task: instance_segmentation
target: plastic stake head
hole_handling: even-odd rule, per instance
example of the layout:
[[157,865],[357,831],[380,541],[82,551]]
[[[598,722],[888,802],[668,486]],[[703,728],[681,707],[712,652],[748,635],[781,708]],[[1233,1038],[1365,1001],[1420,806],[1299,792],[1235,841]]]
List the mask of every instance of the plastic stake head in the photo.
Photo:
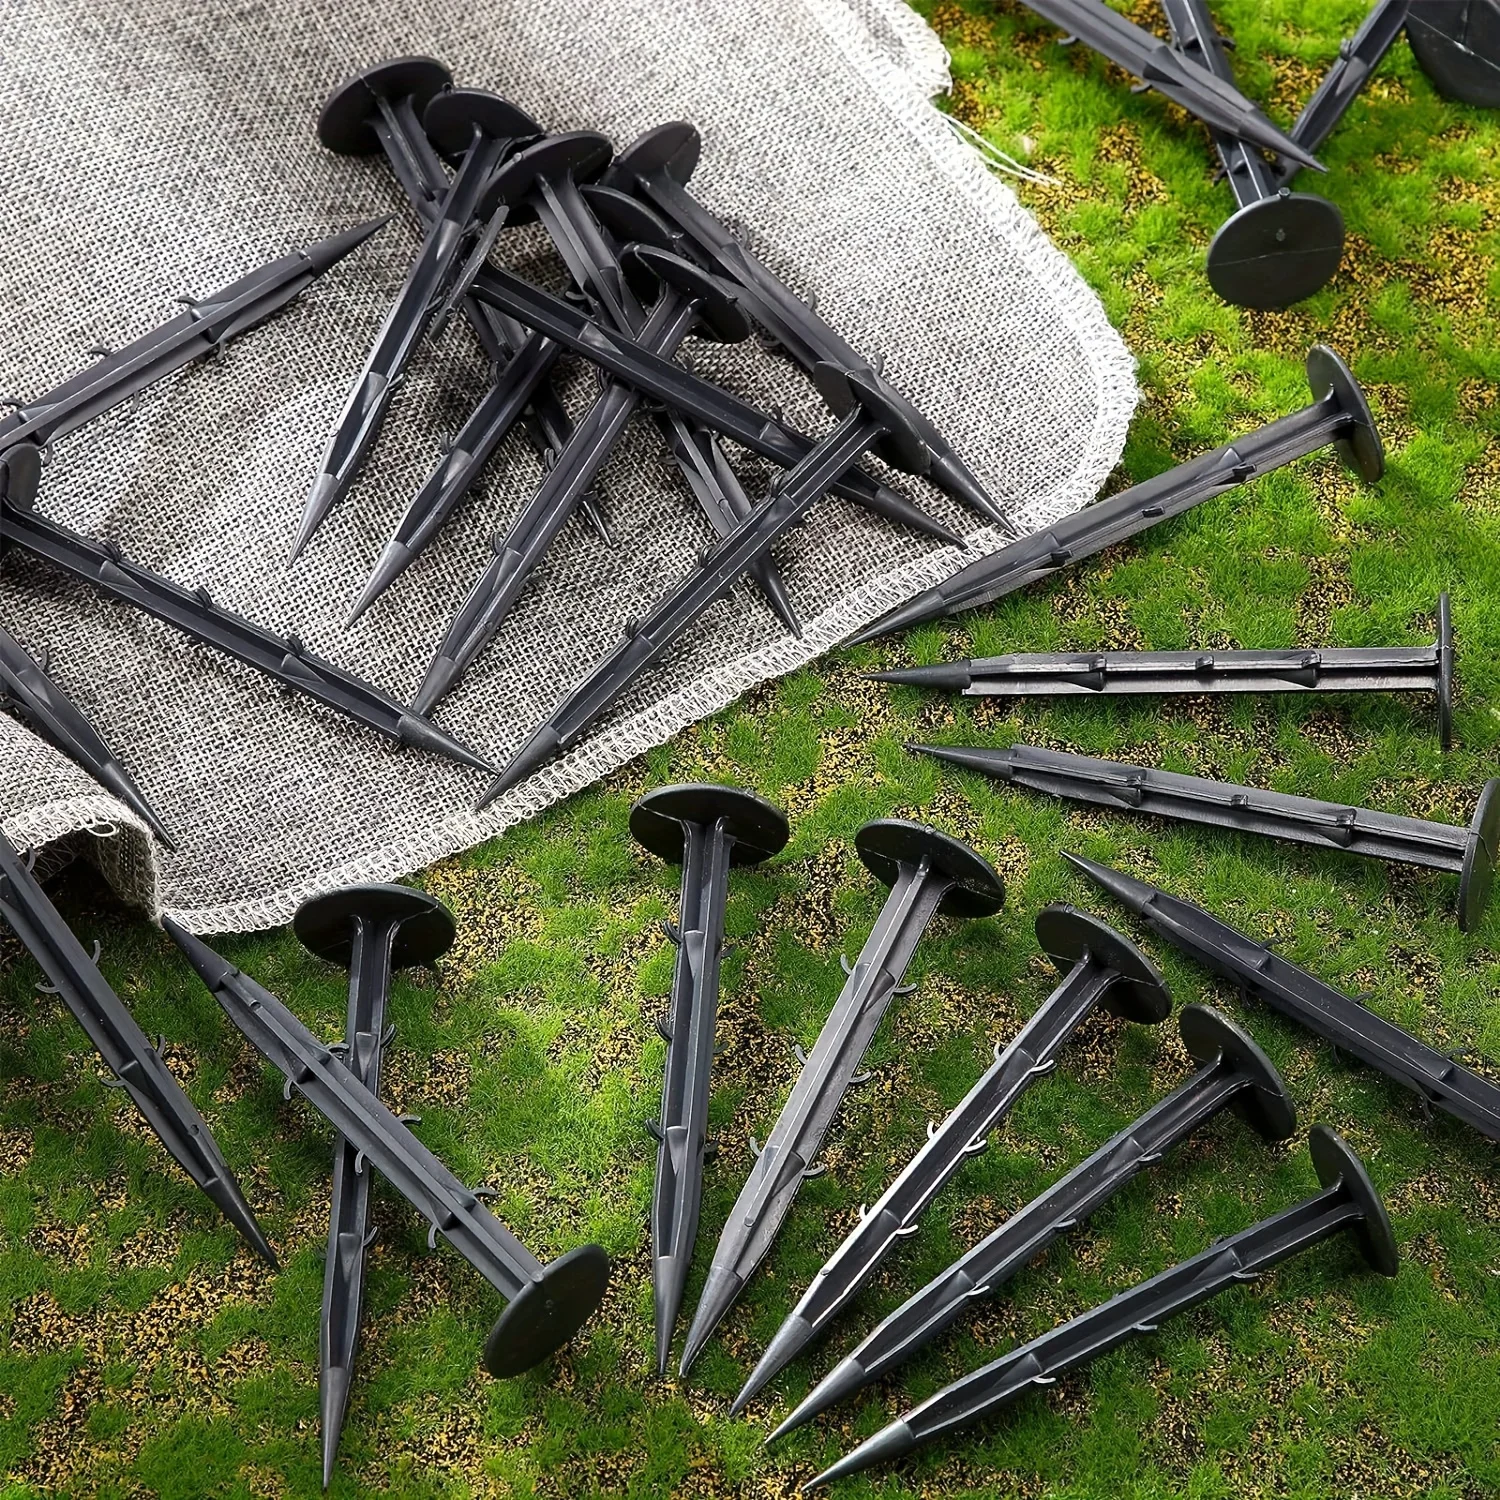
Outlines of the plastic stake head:
[[885,886],[894,886],[900,877],[902,865],[917,866],[925,860],[933,872],[952,881],[952,887],[940,902],[939,911],[958,917],[983,917],[1000,910],[1004,903],[1004,884],[998,872],[968,845],[929,826],[899,819],[880,819],[864,824],[855,835],[856,850],[863,863]]
[[622,245],[638,244],[682,256],[683,236],[643,202],[615,188],[598,183],[588,183],[580,187],[581,195],[602,226]]
[[1282,1076],[1250,1036],[1221,1013],[1206,1006],[1193,1004],[1183,1007],[1178,1018],[1181,1037],[1191,1057],[1204,1067],[1222,1060],[1253,1081],[1253,1087],[1234,1095],[1229,1107],[1268,1142],[1288,1139],[1297,1132],[1296,1108]]
[[630,245],[621,254],[622,269],[631,274],[649,274],[659,283],[696,304],[699,322],[695,332],[697,336],[724,343],[738,343],[749,337],[752,326],[733,292],[727,285],[683,257],[645,245]]
[[[513,155],[491,176],[479,205],[479,215],[486,219],[502,204],[507,205],[506,227],[535,222],[536,211],[528,202],[540,180],[556,180],[570,175],[576,182],[591,182],[610,162],[613,150],[609,137],[593,132],[570,132],[549,135]],[[428,109],[429,119],[446,96],[439,96]]]
[[1055,903],[1040,909],[1034,926],[1039,945],[1065,978],[1084,959],[1093,959],[1122,976],[1106,994],[1101,1003],[1127,1020],[1148,1025],[1160,1023],[1171,1011],[1172,1000],[1166,982],[1151,960],[1129,939],[1093,915],[1065,904]]
[[483,1361],[491,1376],[507,1379],[527,1371],[566,1344],[597,1309],[607,1289],[610,1272],[609,1258],[601,1247],[589,1243],[554,1259],[512,1300],[494,1324],[484,1346]]
[[39,488],[42,470],[42,452],[34,443],[18,443],[0,452],[0,498],[18,508],[28,509],[33,506]]
[[1447,751],[1452,745],[1452,718],[1454,687],[1454,647],[1448,594],[1444,592],[1439,596],[1437,610],[1438,706],[1440,742],[1442,748]]
[[1395,1277],[1399,1268],[1399,1254],[1393,1230],[1385,1206],[1362,1161],[1336,1132],[1326,1125],[1318,1124],[1309,1131],[1309,1151],[1320,1182],[1325,1189],[1341,1186],[1362,1211],[1363,1217],[1357,1235],[1363,1254],[1373,1269],[1388,1277]]
[[316,127],[321,145],[341,155],[371,155],[381,150],[379,140],[369,121],[378,108],[378,100],[409,97],[418,114],[436,94],[453,83],[451,71],[442,63],[426,55],[394,58],[355,75],[333,92],[325,102]]
[[1500,4],[1495,0],[1469,0],[1465,3],[1452,3],[1412,5],[1406,19],[1406,33],[1415,57],[1440,94],[1447,98],[1479,107],[1500,108]]
[[668,863],[680,863],[684,856],[687,835],[684,824],[710,826],[722,819],[733,842],[732,865],[751,865],[779,853],[790,837],[787,817],[765,799],[747,791],[721,785],[696,783],[661,787],[640,799],[631,810],[629,824],[631,833],[643,846]]
[[422,114],[423,129],[434,147],[449,160],[460,159],[478,135],[498,140],[524,140],[543,134],[543,127],[528,114],[501,96],[488,90],[455,88],[450,85],[444,87],[429,100]]
[[674,121],[647,131],[616,157],[604,180],[609,186],[629,189],[637,180],[663,173],[681,186],[689,181],[700,159],[702,147],[701,137],[696,127],[686,121]]
[[299,941],[315,955],[347,969],[352,964],[355,935],[361,924],[391,924],[397,928],[391,951],[391,968],[428,967],[450,948],[456,936],[455,922],[444,904],[424,891],[396,884],[370,883],[353,885],[310,898],[299,907],[293,918],[293,930]]
[[1376,424],[1361,386],[1341,357],[1326,345],[1316,344],[1310,350],[1305,363],[1307,378],[1314,399],[1321,402],[1332,395],[1335,405],[1347,419],[1346,430],[1335,439],[1335,446],[1346,465],[1367,482],[1376,482],[1384,472],[1384,451]]
[[1281,310],[1314,294],[1332,279],[1342,261],[1345,233],[1343,217],[1336,205],[1317,195],[1283,192],[1246,205],[1224,222],[1214,236],[1207,255],[1207,274],[1211,286],[1226,302],[1260,310]]
[[872,450],[886,462],[905,472],[923,474],[930,466],[931,454],[907,416],[908,404],[871,368],[844,369],[821,361],[813,370],[814,382],[825,402],[836,415],[843,419],[857,408],[884,430]]
[[1468,840],[1461,867],[1458,906],[1458,923],[1462,931],[1471,932],[1478,926],[1489,898],[1496,862],[1500,855],[1500,778],[1491,778],[1482,790],[1468,828]]

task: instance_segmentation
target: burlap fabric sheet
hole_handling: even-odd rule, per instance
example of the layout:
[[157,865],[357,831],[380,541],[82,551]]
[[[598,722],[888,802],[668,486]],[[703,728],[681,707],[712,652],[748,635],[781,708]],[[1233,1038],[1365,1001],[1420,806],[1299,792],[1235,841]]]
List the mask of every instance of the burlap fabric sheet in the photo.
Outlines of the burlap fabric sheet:
[[[1074,268],[927,100],[944,82],[943,50],[918,19],[893,0],[663,0],[315,3],[311,0],[12,0],[0,9],[1,291],[8,334],[0,351],[0,389],[31,396],[78,368],[90,345],[122,343],[170,314],[173,295],[207,292],[290,248],[393,209],[393,225],[273,321],[65,442],[48,459],[40,504],[46,512],[279,631],[407,699],[489,543],[537,482],[540,462],[520,438],[509,442],[451,530],[352,631],[340,624],[397,518],[485,383],[479,347],[462,323],[418,358],[362,479],[292,570],[283,560],[326,435],[419,241],[383,159],[340,159],[319,147],[313,126],[324,95],[353,72],[393,54],[431,52],[463,83],[503,91],[553,128],[599,128],[621,143],[667,118],[695,120],[706,142],[695,190],[864,350],[884,353],[887,372],[950,436],[1026,530],[1087,503],[1117,459],[1136,394],[1130,357]],[[402,750],[12,550],[4,556],[0,622],[39,653],[124,759],[181,844],[169,855],[80,771],[0,714],[0,823],[16,843],[33,846],[112,827],[96,853],[125,896],[204,931],[276,925],[309,893],[354,879],[393,878],[481,840],[584,785],[760,682],[810,661],[863,622],[960,566],[964,556],[831,500],[777,554],[807,631],[798,642],[745,587],[720,604],[581,747],[478,817],[468,811],[485,778],[428,755]],[[607,467],[602,491],[619,543],[611,552],[580,518],[569,523],[513,616],[438,721],[499,762],[693,559],[710,534],[644,422]],[[818,433],[831,423],[803,376],[766,350],[689,345],[695,368]],[[984,551],[1005,538],[921,483],[900,483]],[[502,239],[501,254],[536,276],[560,275],[534,231]],[[598,387],[592,370],[570,367],[564,399],[579,412]],[[749,459],[741,467],[753,495],[769,472]]]

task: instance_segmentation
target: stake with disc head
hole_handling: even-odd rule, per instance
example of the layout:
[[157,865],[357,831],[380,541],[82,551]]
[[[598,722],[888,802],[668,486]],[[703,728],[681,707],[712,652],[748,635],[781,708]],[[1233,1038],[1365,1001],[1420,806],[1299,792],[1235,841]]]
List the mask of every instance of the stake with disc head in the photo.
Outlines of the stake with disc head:
[[1426,1046],[1401,1028],[1371,1012],[1364,1005],[1274,952],[1268,945],[1237,930],[1196,905],[1101,864],[1064,852],[1063,858],[1150,926],[1155,934],[1233,984],[1243,994],[1254,996],[1345,1052],[1418,1094],[1423,1101],[1461,1120],[1491,1140],[1500,1142],[1500,1086],[1458,1063],[1453,1056]]
[[1419,0],[1411,5],[1406,22],[1407,38],[1420,65],[1443,97],[1484,108],[1500,108],[1500,0]]
[[[1338,270],[1344,244],[1344,222],[1338,207],[1326,199],[1283,187],[1257,147],[1234,135],[1213,130],[1214,145],[1239,208],[1217,231],[1207,254],[1207,275],[1212,288],[1229,303],[1259,309],[1284,309],[1322,289]],[[1177,52],[1232,86],[1234,78],[1218,29],[1205,0],[1162,0]]]
[[48,978],[48,992],[57,994],[169,1154],[267,1263],[275,1267],[276,1257],[207,1126],[140,1027],[61,916],[14,845],[0,831],[0,914]]
[[969,565],[849,637],[848,644],[863,643],[892,632],[995,601],[1251,479],[1332,444],[1345,465],[1367,482],[1374,483],[1384,471],[1383,448],[1364,394],[1346,364],[1328,347],[1316,344],[1307,356],[1306,371],[1314,400],[1307,407],[1246,434],[1228,444],[1091,505],[1039,532],[1021,539]]
[[[684,187],[698,164],[702,142],[696,127],[679,120],[648,131],[617,157],[604,181],[640,193],[684,232],[712,267],[740,289],[746,312],[810,375],[820,363],[855,369],[870,363],[806,302],[800,298]],[[893,391],[892,399],[901,403],[904,417],[930,451],[931,459],[926,478],[985,518],[1007,527],[1011,524],[1005,512],[940,431],[908,401]]]
[[676,928],[664,924],[676,949],[669,1010],[661,1029],[667,1044],[660,1117],[652,1129],[659,1145],[651,1217],[653,1280],[658,1375],[666,1373],[672,1337],[691,1264],[699,1218],[729,867],[759,863],[782,850],[790,834],[784,814],[753,793],[718,785],[692,784],[663,787],[642,798],[630,812],[631,834],[650,851],[682,867],[680,910]]
[[1287,1140],[1296,1130],[1296,1111],[1281,1076],[1248,1034],[1219,1013],[1205,1006],[1189,1005],[1178,1013],[1183,1043],[1200,1070],[987,1236],[893,1312],[823,1379],[767,1439],[773,1441],[897,1368],[954,1323],[974,1301],[989,1297],[1060,1237],[1078,1228],[1090,1215],[1146,1169],[1228,1107],[1267,1141]]
[[564,1345],[595,1311],[606,1290],[610,1263],[598,1245],[584,1245],[543,1266],[484,1206],[480,1194],[460,1181],[279,998],[259,985],[166,916],[161,923],[229,1017],[263,1057],[286,1076],[288,1095],[294,1087],[430,1224],[429,1245],[441,1235],[510,1302],[486,1339],[483,1361],[492,1375],[506,1378],[532,1367]]
[[[441,902],[421,891],[399,885],[367,884],[346,887],[304,901],[293,917],[293,930],[303,945],[316,955],[347,969],[350,975],[344,1063],[370,1094],[379,1093],[382,1054],[389,1036],[385,1016],[392,973],[397,968],[432,965],[451,946],[455,935],[453,919]],[[370,1210],[370,1176],[360,1151],[341,1135],[335,1148],[320,1327],[320,1402],[324,1489],[330,1484],[353,1375],[361,1325],[366,1253],[375,1236]]]
[[872,1037],[899,987],[921,937],[939,910],[958,917],[990,916],[1004,904],[1003,882],[993,868],[966,844],[920,824],[894,819],[866,823],[855,836],[856,849],[866,866],[891,892],[815,1043],[725,1225],[686,1342],[680,1371],[685,1375],[770,1248],[804,1178],[814,1172],[814,1161]]
[[908,746],[912,750],[1026,789],[1103,807],[1256,834],[1397,863],[1459,874],[1458,925],[1465,933],[1477,927],[1487,903],[1500,844],[1500,777],[1486,782],[1467,828],[1174,773],[1017,744],[1001,751],[976,747]]
[[1448,595],[1443,593],[1437,603],[1437,641],[1425,647],[1335,647],[1199,652],[1150,652],[1023,653],[866,674],[870,680],[959,691],[969,697],[1097,697],[1131,695],[1186,695],[1244,693],[1378,693],[1427,691],[1436,695],[1441,748],[1451,749],[1454,651]]
[[1386,1209],[1364,1166],[1346,1142],[1326,1125],[1315,1125],[1309,1133],[1309,1148],[1322,1191],[1217,1243],[1197,1256],[1171,1267],[948,1386],[887,1427],[804,1486],[804,1493],[879,1463],[891,1461],[932,1440],[952,1434],[1012,1403],[1029,1389],[1051,1385],[1059,1377],[1138,1336],[1154,1332],[1161,1323],[1246,1282],[1257,1280],[1277,1265],[1334,1236],[1352,1234],[1368,1266],[1384,1276],[1396,1276],[1400,1257]]
[[481,808],[574,745],[650,664],[661,658],[676,639],[735,584],[827,490],[831,480],[872,449],[897,468],[921,474],[927,462],[927,450],[905,420],[900,405],[889,400],[887,384],[872,370],[842,371],[823,365],[819,371],[821,392],[842,421],[796,468],[774,481],[771,492],[731,534],[706,550],[699,566],[641,620],[632,623],[623,642],[599,664],[514,754],[480,799]]
[[999,1126],[1029,1086],[1057,1069],[1057,1054],[1098,1005],[1131,1021],[1156,1026],[1170,1014],[1171,995],[1159,972],[1133,943],[1097,919],[1067,905],[1044,906],[1036,920],[1037,941],[1064,978],[1006,1048],[996,1044],[994,1062],[941,1125],[929,1127],[928,1140],[872,1207],[861,1211],[859,1222],[834,1253],[779,1330],[729,1411],[734,1416],[856,1296],[898,1241],[916,1232],[921,1214],[967,1159],[987,1148],[990,1132]]

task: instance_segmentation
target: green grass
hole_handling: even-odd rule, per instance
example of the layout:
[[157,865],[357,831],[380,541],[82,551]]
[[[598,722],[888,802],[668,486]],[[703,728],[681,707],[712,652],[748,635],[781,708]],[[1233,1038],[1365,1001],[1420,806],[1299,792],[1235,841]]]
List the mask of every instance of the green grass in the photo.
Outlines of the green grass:
[[[759,1438],[861,1330],[1186,1074],[1176,1038],[1095,1020],[939,1201],[833,1337],[736,1422],[722,1414],[765,1341],[857,1213],[1051,986],[1031,932],[1040,905],[1064,898],[1123,920],[1064,870],[1060,848],[1118,862],[1229,917],[1439,1046],[1463,1046],[1500,1075],[1500,909],[1470,938],[1455,931],[1452,879],[1076,810],[938,769],[899,748],[908,737],[1046,742],[1463,822],[1500,744],[1500,422],[1493,395],[1500,368],[1500,121],[1441,102],[1400,44],[1323,154],[1350,232],[1347,268],[1326,292],[1285,315],[1251,315],[1217,303],[1201,274],[1205,244],[1230,207],[1201,130],[1010,4],[925,5],[955,55],[954,112],[1061,183],[1020,191],[1096,288],[1139,357],[1145,395],[1116,484],[1143,477],[1302,402],[1301,355],[1323,337],[1353,362],[1390,442],[1388,477],[1362,490],[1325,455],[1265,478],[987,613],[832,658],[750,698],[525,828],[418,878],[455,907],[461,943],[439,970],[397,984],[388,1093],[460,1174],[497,1187],[501,1215],[544,1257],[595,1238],[618,1260],[605,1312],[553,1368],[503,1385],[481,1376],[476,1355],[498,1300],[380,1184],[365,1345],[333,1494],[779,1496],[948,1377],[1303,1195],[1314,1181],[1304,1146],[1268,1150],[1232,1119],[1215,1122],[902,1372],[767,1455]],[[279,1275],[255,1265],[110,1090],[67,1016],[12,947],[0,950],[0,1477],[4,1495],[309,1496],[318,1493],[317,1323],[331,1138],[255,1059],[163,940],[74,877],[59,898],[208,1117],[284,1259]],[[1411,1098],[1150,942],[1182,1003],[1205,999],[1248,1023],[1289,1081],[1303,1115],[1346,1132],[1388,1198],[1406,1258],[1394,1283],[1366,1274],[1350,1245],[1329,1244],[1108,1357],[972,1435],[839,1490],[848,1495],[1485,1497],[1500,1492],[1500,1195],[1495,1148],[1445,1117],[1426,1123]],[[662,1045],[653,1028],[671,973],[657,919],[675,909],[676,878],[627,839],[627,808],[650,785],[701,777],[750,785],[789,809],[794,838],[782,858],[733,879],[713,1127],[723,1149],[710,1166],[690,1313],[718,1231],[791,1079],[793,1043],[811,1043],[882,897],[849,844],[869,816],[913,814],[974,841],[1006,874],[1010,900],[996,919],[935,927],[872,1053],[874,1080],[849,1098],[827,1149],[828,1175],[807,1183],[773,1253],[685,1386],[652,1378],[647,1218]],[[1459,749],[1442,755],[1425,701],[1109,702],[1053,707],[958,703],[862,682],[873,665],[1010,649],[1420,641],[1446,587],[1459,635]],[[1285,123],[1364,10],[1364,0],[1219,0],[1245,86]],[[283,934],[227,940],[223,949],[331,1039],[342,1031],[343,982]]]

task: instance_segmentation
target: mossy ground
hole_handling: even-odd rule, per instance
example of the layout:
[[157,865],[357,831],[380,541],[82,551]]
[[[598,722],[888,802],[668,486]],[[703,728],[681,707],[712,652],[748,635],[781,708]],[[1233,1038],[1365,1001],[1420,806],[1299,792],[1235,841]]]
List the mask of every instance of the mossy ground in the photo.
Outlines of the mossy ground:
[[[1064,897],[1120,921],[1057,857],[1065,847],[1122,864],[1229,917],[1426,1038],[1500,1074],[1499,911],[1469,938],[1454,928],[1452,879],[1072,809],[940,770],[900,749],[909,737],[1049,743],[1463,822],[1500,744],[1499,120],[1441,102],[1400,43],[1323,153],[1349,233],[1345,268],[1326,292],[1285,314],[1254,315],[1219,304],[1204,282],[1202,253],[1230,201],[1199,128],[1012,3],[921,5],[954,53],[953,113],[1059,181],[1018,190],[1096,288],[1140,359],[1144,398],[1115,484],[1137,480],[1303,401],[1302,354],[1320,338],[1347,355],[1370,394],[1391,452],[1385,481],[1363,490],[1324,455],[1269,476],[991,611],[829,659],[759,693],[506,838],[416,877],[454,907],[461,941],[441,968],[397,983],[388,1093],[458,1172],[499,1189],[498,1211],[543,1257],[595,1238],[617,1259],[607,1307],[563,1359],[530,1377],[495,1384],[476,1362],[497,1298],[380,1183],[367,1330],[334,1495],[780,1495],[951,1375],[1298,1197],[1314,1184],[1304,1145],[1267,1149],[1231,1119],[1215,1122],[891,1382],[767,1454],[762,1434],[855,1334],[1183,1076],[1188,1063],[1176,1037],[1096,1019],[926,1217],[827,1347],[794,1366],[741,1421],[722,1415],[758,1351],[855,1216],[1051,986],[1031,932],[1038,907]],[[279,1275],[251,1260],[97,1073],[75,1027],[11,946],[0,951],[0,1473],[4,1495],[310,1496],[318,1493],[317,1323],[331,1138],[258,1062],[162,939],[73,877],[59,897],[211,1123],[283,1257]],[[1405,1257],[1393,1283],[1364,1272],[1351,1246],[1335,1242],[1109,1356],[978,1432],[839,1491],[879,1495],[1481,1497],[1500,1493],[1500,1192],[1495,1147],[1442,1116],[1428,1123],[1408,1096],[1149,942],[1183,1002],[1203,999],[1244,1020],[1285,1073],[1307,1124],[1324,1119],[1348,1135],[1388,1198]],[[867,817],[912,814],[974,841],[1008,877],[1008,908],[994,920],[936,927],[830,1140],[827,1175],[807,1183],[773,1253],[687,1383],[654,1379],[646,1228],[662,1045],[652,1025],[668,987],[675,875],[631,844],[626,812],[650,785],[702,777],[750,785],[786,807],[795,831],[782,858],[733,878],[710,1166],[690,1312],[719,1228],[791,1078],[793,1043],[810,1044],[882,897],[849,843]],[[1448,588],[1459,638],[1459,749],[1442,755],[1426,701],[1142,701],[1014,708],[883,689],[858,676],[875,665],[1013,649],[1420,641]],[[1243,86],[1285,124],[1365,10],[1363,0],[1219,0]],[[343,981],[281,933],[222,945],[331,1040],[343,1027]]]

